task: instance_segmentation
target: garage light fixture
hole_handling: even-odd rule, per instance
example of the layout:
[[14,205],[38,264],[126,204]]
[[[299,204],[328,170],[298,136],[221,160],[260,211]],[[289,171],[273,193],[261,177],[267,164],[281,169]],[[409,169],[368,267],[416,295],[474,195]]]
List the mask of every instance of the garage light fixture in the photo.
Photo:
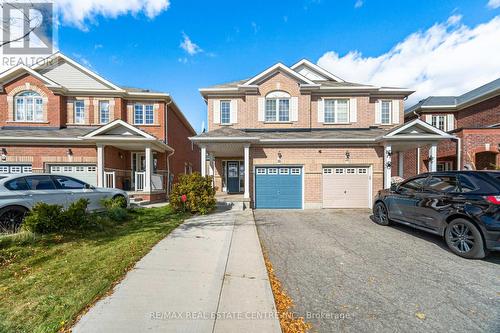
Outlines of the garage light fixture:
[[391,162],[387,162],[386,164],[386,168],[389,169],[393,168],[392,167],[392,163]]
[[349,160],[350,159],[350,155],[351,155],[349,151],[347,150],[345,153],[346,160]]
[[6,148],[2,148],[1,151],[1,160],[4,161],[6,160],[7,151]]
[[282,158],[282,154],[279,150],[278,153],[278,161],[277,159],[278,163],[281,163]]
[[72,156],[73,154],[72,150],[70,149],[68,149],[67,152],[68,157]]

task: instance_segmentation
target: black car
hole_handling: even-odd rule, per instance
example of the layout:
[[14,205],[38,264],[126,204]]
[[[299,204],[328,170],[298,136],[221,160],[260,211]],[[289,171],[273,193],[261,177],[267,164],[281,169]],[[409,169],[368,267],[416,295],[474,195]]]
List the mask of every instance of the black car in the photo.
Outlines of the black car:
[[380,190],[373,205],[374,220],[381,225],[389,225],[392,221],[412,226],[419,229],[443,236],[450,250],[460,256],[467,258],[484,258],[491,251],[500,251],[500,172],[491,171],[449,171],[422,174],[411,178],[398,185],[393,185],[390,190]]

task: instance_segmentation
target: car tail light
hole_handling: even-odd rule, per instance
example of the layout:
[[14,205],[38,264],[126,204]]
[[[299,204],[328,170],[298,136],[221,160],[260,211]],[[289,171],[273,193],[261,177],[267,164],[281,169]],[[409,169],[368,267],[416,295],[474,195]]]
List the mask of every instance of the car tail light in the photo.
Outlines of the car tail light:
[[500,195],[496,196],[486,196],[485,199],[489,202],[493,204],[500,205]]

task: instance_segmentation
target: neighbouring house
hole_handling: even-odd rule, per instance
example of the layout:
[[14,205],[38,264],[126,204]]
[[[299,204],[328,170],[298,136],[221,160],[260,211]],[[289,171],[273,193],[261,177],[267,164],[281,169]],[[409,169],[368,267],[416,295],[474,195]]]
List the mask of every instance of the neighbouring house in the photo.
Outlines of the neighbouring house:
[[142,89],[119,87],[61,53],[57,53],[32,67],[20,65],[0,74],[0,173],[25,173],[38,172],[55,173],[75,177],[95,186],[120,188],[131,192],[139,199],[150,201],[165,200],[169,188],[177,175],[199,169],[200,151],[187,139],[196,133],[169,94]]
[[[439,129],[455,136],[455,140],[442,141],[438,146],[437,163],[437,170],[441,171],[463,169],[481,170],[499,168],[500,162],[500,78],[459,96],[431,96],[408,108],[405,114],[405,121],[409,123],[419,118]],[[422,153],[423,149],[429,149],[424,147],[419,150],[414,150],[405,155],[404,177],[406,177],[430,170],[428,155]]]
[[437,156],[436,146],[440,140],[449,140],[452,136],[418,119],[404,125],[404,99],[414,91],[402,88],[382,87],[348,82],[307,60],[302,60],[290,67],[278,63],[251,78],[199,89],[208,106],[208,131],[191,138],[201,149],[201,173],[214,175],[214,184],[224,199],[231,194],[255,208],[369,208],[378,190],[391,185],[392,176],[401,164],[395,154],[431,144],[430,156]]

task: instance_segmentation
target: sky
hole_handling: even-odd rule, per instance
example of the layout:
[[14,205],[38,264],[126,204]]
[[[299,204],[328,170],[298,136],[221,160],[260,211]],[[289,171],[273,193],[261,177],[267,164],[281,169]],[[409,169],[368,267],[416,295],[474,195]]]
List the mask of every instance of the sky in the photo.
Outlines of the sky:
[[406,101],[408,106],[430,95],[457,95],[500,77],[500,0],[453,1],[449,0],[390,1],[372,0],[256,0],[249,2],[233,1],[149,0],[57,0],[60,10],[58,36],[58,49],[118,85],[146,88],[170,93],[196,130],[200,131],[206,119],[206,105],[198,91],[199,88],[254,76],[277,62],[290,65],[303,58],[307,58],[347,81],[410,88],[417,91]]

